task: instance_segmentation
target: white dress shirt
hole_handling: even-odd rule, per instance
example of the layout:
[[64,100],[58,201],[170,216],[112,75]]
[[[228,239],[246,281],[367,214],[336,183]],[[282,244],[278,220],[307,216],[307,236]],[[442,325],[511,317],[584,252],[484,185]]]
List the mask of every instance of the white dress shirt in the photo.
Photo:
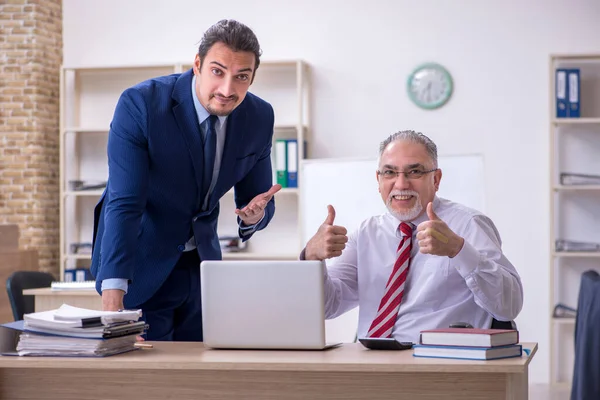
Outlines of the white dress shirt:
[[[453,258],[420,253],[416,237],[418,224],[429,219],[425,213],[414,221],[413,238],[410,267],[392,336],[399,341],[418,342],[420,330],[448,327],[453,322],[466,322],[478,328],[489,328],[493,317],[499,320],[513,320],[521,310],[523,301],[523,291],[520,277],[513,266],[502,253],[500,237],[492,221],[480,212],[450,201],[435,197],[433,207],[435,212],[449,227],[455,233],[464,238],[464,244],[460,252]],[[349,240],[341,256],[333,260],[327,269],[325,284],[325,307],[326,319],[334,318],[359,305],[358,337],[365,337],[376,314],[396,258],[396,250],[401,238],[398,228],[400,221],[389,213],[364,220],[357,230],[349,235]]]

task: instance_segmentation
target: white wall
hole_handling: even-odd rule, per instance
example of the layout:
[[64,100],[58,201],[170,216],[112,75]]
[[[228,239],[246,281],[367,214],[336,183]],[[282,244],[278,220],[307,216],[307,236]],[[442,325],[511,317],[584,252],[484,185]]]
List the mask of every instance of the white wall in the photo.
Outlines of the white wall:
[[[525,306],[517,321],[524,341],[539,341],[540,347],[530,371],[530,382],[547,382],[549,366],[549,288],[549,154],[548,57],[550,53],[581,52],[600,52],[600,3],[594,0],[487,0],[433,0],[345,1],[309,0],[290,2],[261,0],[216,2],[192,0],[64,0],[64,63],[69,66],[141,64],[192,61],[201,33],[220,18],[236,18],[252,27],[261,41],[265,59],[302,58],[311,64],[313,72],[313,138],[310,145],[311,157],[374,156],[379,140],[399,129],[414,129],[424,132],[436,141],[442,154],[484,154],[486,176],[486,210],[496,223],[504,240],[504,250],[521,274],[525,288]],[[407,76],[413,67],[425,61],[439,61],[451,71],[455,82],[455,95],[445,107],[437,111],[421,111],[409,102],[404,89]]]

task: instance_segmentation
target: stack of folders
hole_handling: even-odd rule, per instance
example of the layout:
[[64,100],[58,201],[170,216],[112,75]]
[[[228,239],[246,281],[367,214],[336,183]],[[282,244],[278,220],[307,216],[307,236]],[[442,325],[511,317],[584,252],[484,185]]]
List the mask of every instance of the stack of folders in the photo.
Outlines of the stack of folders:
[[23,321],[4,325],[21,331],[16,349],[19,356],[107,356],[122,353],[136,349],[137,336],[143,334],[148,327],[144,321],[139,321],[141,314],[141,310],[130,310],[115,312],[92,310],[74,307],[64,304],[59,308],[55,310],[26,314]]
[[418,357],[444,358],[477,360],[488,360],[515,357],[520,357],[522,353],[522,346],[518,344],[519,340],[519,334],[517,330],[484,329],[464,328],[447,328],[421,331],[420,343],[413,346],[413,356]]

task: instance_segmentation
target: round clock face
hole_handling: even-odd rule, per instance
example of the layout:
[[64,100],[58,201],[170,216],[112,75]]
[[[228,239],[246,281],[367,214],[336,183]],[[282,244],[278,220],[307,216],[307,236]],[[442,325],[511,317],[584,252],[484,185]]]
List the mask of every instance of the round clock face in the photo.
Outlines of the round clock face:
[[451,96],[453,88],[452,78],[447,70],[439,64],[429,63],[420,66],[413,71],[408,78],[407,87],[408,95],[413,102],[420,107],[426,109],[433,109],[438,108],[445,104]]

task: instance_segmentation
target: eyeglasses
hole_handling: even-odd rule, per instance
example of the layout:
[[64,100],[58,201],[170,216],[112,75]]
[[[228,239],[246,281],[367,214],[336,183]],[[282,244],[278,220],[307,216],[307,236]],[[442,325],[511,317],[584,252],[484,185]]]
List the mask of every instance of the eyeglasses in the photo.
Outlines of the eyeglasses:
[[414,180],[422,178],[426,174],[439,170],[437,168],[429,170],[413,169],[406,171],[399,171],[388,169],[381,171],[377,171],[377,174],[384,179],[387,180],[397,179],[400,174],[403,174],[406,179]]

